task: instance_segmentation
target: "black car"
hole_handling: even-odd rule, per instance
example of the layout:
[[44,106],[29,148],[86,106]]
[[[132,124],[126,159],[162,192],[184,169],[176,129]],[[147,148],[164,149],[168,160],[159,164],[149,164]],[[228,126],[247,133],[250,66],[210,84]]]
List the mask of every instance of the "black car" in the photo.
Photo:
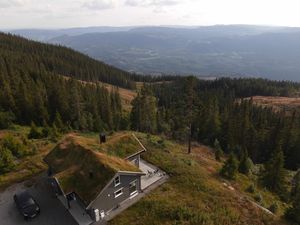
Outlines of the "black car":
[[26,191],[19,193],[14,195],[14,200],[18,209],[20,212],[24,217],[24,219],[27,219],[36,217],[40,212],[40,208],[39,206],[30,194]]

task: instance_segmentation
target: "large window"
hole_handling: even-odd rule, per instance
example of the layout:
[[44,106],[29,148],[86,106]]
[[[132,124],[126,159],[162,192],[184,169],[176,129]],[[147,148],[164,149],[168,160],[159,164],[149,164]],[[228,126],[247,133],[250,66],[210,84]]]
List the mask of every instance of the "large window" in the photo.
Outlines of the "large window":
[[129,184],[129,191],[130,195],[133,195],[137,193],[137,181],[136,180],[132,182]]
[[114,180],[114,185],[115,187],[121,184],[120,177],[121,176],[117,176]]
[[114,192],[114,197],[116,198],[122,195],[123,193],[123,188],[120,189]]

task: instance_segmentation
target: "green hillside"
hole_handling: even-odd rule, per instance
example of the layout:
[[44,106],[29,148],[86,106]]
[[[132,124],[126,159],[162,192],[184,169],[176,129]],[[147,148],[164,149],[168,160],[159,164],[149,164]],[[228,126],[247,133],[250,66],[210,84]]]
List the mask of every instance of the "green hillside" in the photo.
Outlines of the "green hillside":
[[[109,90],[100,83],[86,83],[78,82],[78,79],[92,81],[101,81],[125,87],[132,87],[133,82],[129,81],[129,74],[91,59],[88,57],[69,49],[57,46],[38,43],[14,36],[4,34],[0,34],[0,129],[7,128],[12,122],[24,125],[29,125],[33,122],[38,125],[51,126],[55,123],[58,129],[62,130],[71,129],[98,131],[102,130],[119,129],[122,115],[122,107],[120,97],[117,88],[112,88]],[[65,79],[69,75],[72,79]]]
[[[254,194],[246,192],[247,186],[252,180],[240,174],[235,181],[228,181],[223,179],[219,174],[222,163],[215,161],[212,149],[206,146],[198,145],[193,146],[192,154],[187,154],[187,146],[170,141],[158,136],[148,135],[141,133],[136,134],[148,151],[142,155],[148,161],[159,167],[165,171],[170,175],[169,181],[156,189],[137,203],[112,220],[109,224],[114,225],[128,224],[137,225],[141,224],[145,225],[160,224],[184,224],[188,225],[215,224],[223,225],[228,224],[245,224],[249,225],[274,224],[286,224],[280,218],[286,206],[279,198],[267,191],[257,188]],[[259,204],[266,208],[275,203],[279,205],[278,215],[270,215],[256,205],[255,195],[261,194],[264,201]]]
[[39,43],[16,36],[2,33],[0,33],[0,71],[3,73],[6,69],[8,73],[24,73],[32,75],[48,72],[62,75],[85,81],[100,81],[128,88],[134,88],[134,84],[129,73],[95,60],[85,55],[65,47]]

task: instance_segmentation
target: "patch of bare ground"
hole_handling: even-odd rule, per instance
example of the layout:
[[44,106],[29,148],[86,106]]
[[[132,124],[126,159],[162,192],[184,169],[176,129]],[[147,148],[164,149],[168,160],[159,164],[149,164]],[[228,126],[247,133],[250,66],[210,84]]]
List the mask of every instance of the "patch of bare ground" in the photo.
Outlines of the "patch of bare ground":
[[259,106],[272,108],[275,112],[282,112],[280,111],[290,112],[290,113],[294,111],[295,110],[298,112],[300,112],[300,97],[287,97],[269,96],[251,96],[253,97],[246,98],[244,99],[248,100],[252,99],[253,103]]
[[193,143],[192,147],[192,151],[191,155],[194,156],[198,163],[202,165],[204,169],[205,169],[211,174],[215,174],[220,166],[221,166],[221,163],[215,160],[214,151],[213,149],[207,146],[195,143]]

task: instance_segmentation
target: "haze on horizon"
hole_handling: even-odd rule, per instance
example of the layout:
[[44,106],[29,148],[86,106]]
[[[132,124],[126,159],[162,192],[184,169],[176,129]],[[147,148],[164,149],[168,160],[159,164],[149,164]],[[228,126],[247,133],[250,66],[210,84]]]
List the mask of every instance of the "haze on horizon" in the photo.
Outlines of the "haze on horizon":
[[193,26],[223,24],[249,24],[262,25],[283,26],[300,27],[300,1],[298,0],[229,0],[225,1],[219,0],[212,0],[208,1],[202,0],[75,0],[4,0],[0,0],[0,29],[35,28],[57,28],[76,27],[99,26],[113,26],[178,25]]

